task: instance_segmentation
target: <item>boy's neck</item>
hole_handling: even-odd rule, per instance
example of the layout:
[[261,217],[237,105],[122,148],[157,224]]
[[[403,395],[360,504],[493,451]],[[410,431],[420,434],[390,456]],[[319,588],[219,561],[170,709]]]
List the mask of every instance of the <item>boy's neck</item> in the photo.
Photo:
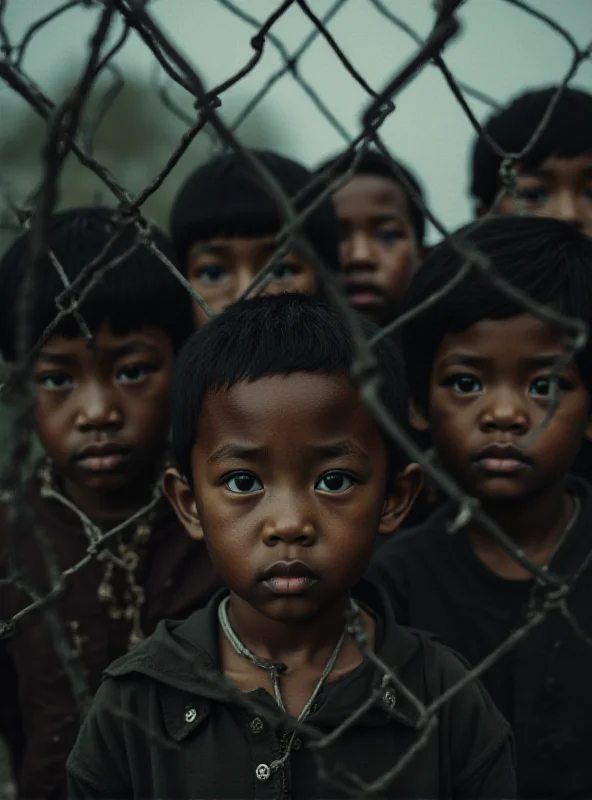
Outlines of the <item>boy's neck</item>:
[[131,486],[108,492],[102,492],[77,485],[65,479],[58,482],[62,493],[82,512],[90,519],[99,525],[103,523],[107,525],[116,524],[131,516],[144,506],[149,504],[154,495],[154,483],[144,481],[136,486]]
[[[482,502],[483,511],[509,536],[518,548],[522,550],[529,559],[541,566],[547,564],[552,556],[575,512],[575,503],[562,484],[553,491],[548,492],[542,497],[530,498],[522,503]],[[477,524],[467,528],[470,540],[476,554],[486,566],[504,577],[518,579],[531,577],[530,573],[515,562],[490,533]]]
[[284,663],[292,668],[307,664],[311,665],[317,663],[324,666],[344,631],[345,623],[344,613],[349,606],[349,597],[344,598],[330,607],[324,609],[311,618],[294,623],[271,620],[232,592],[229,608],[229,620],[235,634],[244,646],[259,657],[277,663]]

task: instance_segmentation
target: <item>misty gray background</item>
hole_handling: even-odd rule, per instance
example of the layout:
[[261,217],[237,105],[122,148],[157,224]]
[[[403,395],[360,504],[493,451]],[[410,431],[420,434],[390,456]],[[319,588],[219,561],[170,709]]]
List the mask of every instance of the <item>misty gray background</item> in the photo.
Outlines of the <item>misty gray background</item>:
[[[94,155],[107,165],[129,192],[139,192],[160,169],[188,126],[159,101],[155,85],[165,85],[184,115],[194,114],[190,97],[165,78],[149,51],[134,33],[114,61],[125,84],[98,129],[94,122],[100,101],[115,83],[109,71],[98,80],[85,113],[82,136],[94,130]],[[501,105],[523,90],[560,81],[568,70],[572,50],[553,30],[504,0],[469,0],[459,13],[463,30],[445,51],[445,59],[457,79],[468,82]],[[423,183],[430,208],[447,227],[459,226],[473,215],[467,190],[469,149],[474,139],[472,128],[437,70],[430,65],[398,96],[396,109],[380,130],[392,152],[412,167]],[[215,0],[153,0],[148,9],[195,67],[209,89],[244,66],[252,54],[249,42],[255,31]],[[313,167],[347,143],[325,119],[289,74],[282,78],[239,129],[240,138],[249,146],[273,149]],[[22,206],[41,181],[40,153],[45,126],[12,90],[0,82],[0,242],[0,251],[11,241],[13,221],[5,197]],[[378,91],[417,49],[411,38],[382,17],[368,0],[349,0],[330,22],[328,29],[367,82]],[[77,8],[69,11],[35,35],[24,60],[24,69],[55,102],[65,98],[78,74],[97,15],[97,9]],[[360,116],[369,99],[319,35],[301,61],[298,68],[352,139],[358,133]],[[171,200],[185,175],[216,149],[203,132],[143,211],[166,228]],[[592,0],[529,0],[533,7],[559,21],[582,47],[592,41]],[[222,96],[221,114],[227,121],[235,120],[249,100],[283,62],[270,42],[260,62],[249,76]],[[112,199],[100,183],[69,157],[60,182],[60,207],[99,202],[111,204]],[[54,0],[6,0],[5,25],[15,45],[35,20],[62,4]],[[435,15],[430,0],[381,0],[423,37],[429,32]],[[292,53],[312,30],[312,25],[296,5],[272,29]],[[263,21],[279,4],[279,0],[234,0],[241,9]],[[592,92],[592,64],[584,62],[571,84]],[[333,4],[327,0],[308,0],[315,13],[322,18]],[[479,120],[490,112],[487,104],[467,98]],[[7,415],[0,411],[0,430],[5,434],[0,453],[6,457]],[[0,797],[6,778],[0,755]],[[115,26],[111,38],[114,43],[121,29]]]
[[[560,81],[570,65],[571,48],[547,26],[504,0],[469,0],[459,13],[463,31],[446,49],[446,60],[454,74],[502,104],[521,90]],[[470,124],[435,67],[430,66],[397,97],[397,108],[380,131],[389,147],[418,173],[433,211],[448,226],[459,226],[471,216],[472,208],[467,191],[469,150],[474,137]],[[164,107],[155,92],[156,82],[166,85],[174,101],[188,116],[192,114],[191,98],[163,75],[150,51],[134,33],[115,60],[126,84],[95,134],[95,155],[107,164],[128,190],[136,193],[157,173],[187,126]],[[252,54],[250,39],[255,31],[215,0],[153,0],[148,9],[197,69],[209,89],[245,65]],[[240,128],[239,135],[248,146],[273,148],[312,167],[346,144],[289,74],[282,78]],[[328,29],[369,84],[377,90],[417,49],[411,38],[385,19],[367,0],[349,0],[329,23]],[[97,9],[75,8],[35,35],[24,62],[25,71],[55,100],[63,98],[77,75],[97,16]],[[21,203],[40,181],[39,150],[43,140],[43,124],[7,86],[0,85],[0,178],[14,200]],[[317,38],[300,62],[299,69],[350,136],[355,136],[368,98],[321,37]],[[558,20],[582,46],[592,41],[592,0],[530,0],[534,8]],[[166,227],[170,201],[185,174],[214,151],[207,136],[202,133],[160,190],[145,206],[146,213]],[[281,58],[269,42],[262,59],[251,74],[222,96],[222,116],[231,122],[272,73],[281,66]],[[61,182],[60,206],[111,200],[103,188],[70,157]],[[56,0],[7,0],[6,25],[11,39],[18,41],[36,19],[60,5]],[[424,37],[435,19],[431,0],[382,0],[384,4]],[[290,51],[294,51],[314,27],[295,4],[272,29]],[[279,5],[279,0],[234,0],[237,6],[262,21]],[[97,83],[85,117],[86,132],[91,128],[97,104],[114,82],[107,71]],[[592,63],[584,62],[571,84],[592,91]],[[332,7],[329,0],[312,0],[311,7],[320,18]],[[469,98],[469,103],[480,120],[489,112],[485,103]],[[111,33],[113,43],[121,29],[116,26]]]

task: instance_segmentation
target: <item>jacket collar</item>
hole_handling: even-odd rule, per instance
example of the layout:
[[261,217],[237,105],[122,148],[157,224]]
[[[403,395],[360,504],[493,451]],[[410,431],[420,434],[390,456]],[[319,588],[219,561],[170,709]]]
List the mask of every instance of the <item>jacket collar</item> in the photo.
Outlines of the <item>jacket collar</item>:
[[[181,622],[167,620],[160,622],[154,634],[129,654],[114,662],[105,672],[105,676],[116,679],[136,673],[144,675],[159,683],[165,722],[171,736],[180,742],[207,718],[212,701],[227,703],[232,693],[238,690],[219,673],[217,606],[228,593],[225,588],[214,595],[207,606]],[[337,726],[367,699],[369,684],[375,692],[377,702],[358,720],[358,724],[377,725],[388,724],[393,718],[405,725],[416,727],[419,717],[417,709],[396,687],[385,681],[369,661],[365,660],[361,667],[334,684],[329,684],[310,724]],[[381,588],[362,580],[351,594],[359,604],[378,620],[377,629],[381,634],[375,655],[400,676],[421,649],[421,636],[397,624],[387,598]],[[275,711],[275,702],[269,697],[269,712]]]

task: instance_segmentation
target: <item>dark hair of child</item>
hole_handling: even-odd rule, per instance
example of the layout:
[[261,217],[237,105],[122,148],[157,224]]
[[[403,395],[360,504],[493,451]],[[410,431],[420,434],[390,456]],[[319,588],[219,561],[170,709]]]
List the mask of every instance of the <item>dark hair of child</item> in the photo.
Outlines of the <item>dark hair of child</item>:
[[[147,325],[158,327],[168,335],[176,352],[180,348],[192,330],[191,303],[187,291],[158,258],[143,245],[139,244],[124,262],[106,271],[79,306],[80,313],[92,334],[107,321],[115,335],[123,335]],[[50,248],[70,282],[74,281],[87,264],[98,256],[117,230],[113,217],[114,210],[102,207],[82,207],[56,213],[51,219],[49,236]],[[15,240],[0,261],[0,350],[5,360],[10,362],[16,359],[16,316],[30,238],[26,233]],[[35,287],[34,310],[29,321],[36,341],[57,314],[56,298],[66,289],[49,255],[43,259],[42,278]],[[105,261],[123,256],[133,245],[135,233],[133,228],[125,231],[109,251]],[[82,336],[79,324],[72,315],[67,315],[51,335],[72,338]],[[172,263],[176,260],[168,239],[157,229],[150,227],[150,239]]]
[[[577,89],[565,87],[548,121],[534,145],[521,160],[521,168],[534,169],[550,156],[569,158],[592,152],[592,95]],[[506,107],[490,116],[484,126],[486,132],[505,153],[519,153],[526,145],[537,129],[558,87],[551,86],[521,94]],[[475,142],[472,155],[470,192],[486,211],[492,206],[501,185],[499,174],[502,159],[491,147],[483,136],[479,136]]]
[[[398,161],[388,159],[381,153],[375,150],[368,149],[356,163],[353,175],[375,175],[394,182],[402,189],[407,199],[409,216],[418,245],[422,245],[424,241],[426,223],[425,214],[411,196],[407,187],[399,178],[393,167],[394,162],[416,194],[423,202],[424,198],[424,191],[416,175],[407,167]],[[339,162],[340,166],[335,177],[348,171],[356,159],[355,154],[351,154],[344,158],[343,155],[334,156],[320,165],[317,169],[317,173],[322,173],[335,164]]]
[[[592,243],[571,226],[558,220],[533,217],[498,217],[475,223],[458,232],[468,244],[489,258],[495,273],[540,303],[548,305],[565,315],[592,323]],[[412,396],[424,409],[427,403],[431,371],[435,353],[445,334],[463,330],[484,319],[502,320],[525,313],[524,306],[493,289],[491,283],[474,268],[449,294],[406,323],[402,331],[401,342]],[[435,292],[447,285],[464,265],[466,258],[447,240],[434,249],[414,278],[405,297],[403,312],[416,307]],[[587,389],[592,393],[592,343],[588,340],[587,344],[575,357]]]
[[[170,231],[181,268],[186,271],[187,252],[192,243],[217,237],[263,237],[277,234],[283,228],[283,219],[275,202],[238,155],[233,152],[218,156],[194,170],[182,186],[174,202],[170,219]],[[274,177],[294,205],[297,212],[304,210],[318,197],[319,189],[309,187],[315,176],[302,165],[286,157],[270,151],[252,150],[253,154]],[[301,230],[309,239],[327,266],[337,271],[339,266],[337,222],[329,199],[324,199],[304,221]]]
[[[256,298],[237,302],[192,337],[182,351],[176,364],[172,395],[173,454],[179,471],[186,479],[191,479],[191,452],[197,437],[198,422],[202,405],[208,391],[227,389],[241,381],[253,382],[264,377],[302,372],[349,375],[355,360],[355,349],[350,331],[334,307],[319,298],[298,294],[281,294],[276,296]],[[395,421],[405,425],[407,420],[408,396],[403,363],[395,346],[388,339],[382,339],[375,351],[382,380],[382,400]],[[389,473],[394,476],[410,462],[408,456],[389,439]],[[371,322],[361,318],[360,323],[367,338],[379,331]]]

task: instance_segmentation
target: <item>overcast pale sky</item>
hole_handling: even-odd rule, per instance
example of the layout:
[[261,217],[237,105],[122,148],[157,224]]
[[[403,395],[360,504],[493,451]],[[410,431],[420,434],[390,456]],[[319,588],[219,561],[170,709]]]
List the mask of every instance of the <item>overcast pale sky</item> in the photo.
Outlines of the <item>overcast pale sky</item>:
[[[570,47],[555,33],[506,0],[468,0],[461,10],[462,32],[446,49],[446,60],[457,78],[466,81],[501,103],[526,88],[556,82],[567,72],[571,55]],[[431,208],[448,227],[463,223],[472,213],[467,191],[467,158],[474,133],[436,68],[429,66],[398,98],[396,111],[383,126],[382,134],[394,153],[414,168],[426,188]],[[252,53],[249,42],[254,31],[216,0],[156,0],[148,8],[195,66],[209,88],[244,66]],[[242,129],[242,136],[249,145],[272,148],[312,166],[341,147],[343,140],[289,75],[278,82]],[[347,0],[328,26],[331,33],[369,84],[377,90],[413,53],[416,47],[411,38],[386,20],[368,0]],[[98,12],[82,8],[69,11],[39,34],[31,46],[24,66],[50,95],[65,80],[71,79],[82,59]],[[368,97],[345,70],[327,44],[318,38],[300,63],[301,72],[351,137],[356,134]],[[529,0],[536,9],[558,20],[582,46],[592,41],[592,0]],[[268,43],[261,61],[249,76],[223,96],[223,112],[231,120],[282,63],[275,49]],[[61,4],[50,0],[8,0],[6,22],[10,37],[17,40],[36,18]],[[127,77],[149,82],[153,75],[154,57],[135,35],[117,57],[117,63]],[[430,0],[381,0],[424,37],[435,16]],[[292,52],[313,28],[296,3],[272,30]],[[0,141],[11,137],[11,122],[25,112],[23,103],[4,85],[0,89]],[[279,4],[279,0],[233,0],[239,7],[262,21]],[[592,65],[586,62],[571,84],[592,91]],[[186,158],[164,191],[172,191],[192,165]],[[332,5],[331,0],[314,0],[310,6],[322,17]],[[480,119],[487,113],[487,106],[473,99],[469,102]],[[178,100],[190,113],[191,101],[179,92]],[[145,184],[149,181],[156,165],[146,165]]]

